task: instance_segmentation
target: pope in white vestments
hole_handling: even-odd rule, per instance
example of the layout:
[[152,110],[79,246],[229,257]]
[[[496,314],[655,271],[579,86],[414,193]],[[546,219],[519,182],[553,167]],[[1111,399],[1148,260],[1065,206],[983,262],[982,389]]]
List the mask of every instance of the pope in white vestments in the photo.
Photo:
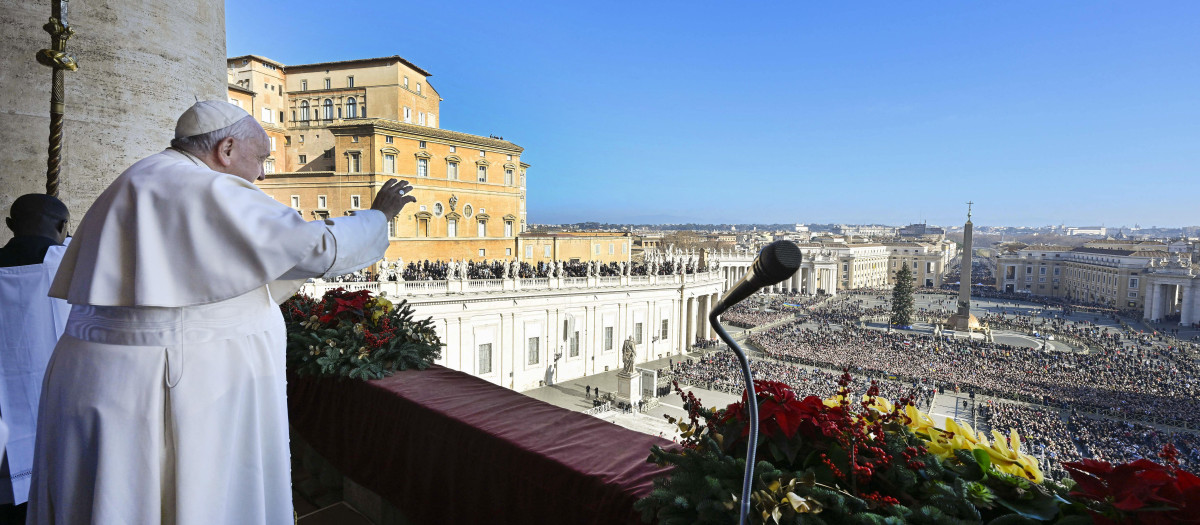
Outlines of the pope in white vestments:
[[415,198],[403,194],[412,187],[392,179],[381,187],[371,209],[344,217],[308,222],[251,183],[263,179],[262,162],[270,153],[266,133],[244,110],[222,101],[199,102],[180,118],[172,148],[134,163],[99,196],[77,228],[49,294],[73,304],[64,333],[47,368],[41,400],[28,523],[293,524],[284,362],[285,330],[277,304],[296,291],[305,278],[345,274],[379,261],[387,246],[387,221]]

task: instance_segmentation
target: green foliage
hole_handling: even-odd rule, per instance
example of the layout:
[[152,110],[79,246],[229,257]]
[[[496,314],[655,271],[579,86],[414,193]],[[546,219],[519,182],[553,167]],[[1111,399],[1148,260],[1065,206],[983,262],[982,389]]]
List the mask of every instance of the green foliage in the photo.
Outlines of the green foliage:
[[911,326],[914,309],[913,292],[914,288],[912,271],[906,263],[896,272],[891,304],[892,310],[889,323],[895,326]]

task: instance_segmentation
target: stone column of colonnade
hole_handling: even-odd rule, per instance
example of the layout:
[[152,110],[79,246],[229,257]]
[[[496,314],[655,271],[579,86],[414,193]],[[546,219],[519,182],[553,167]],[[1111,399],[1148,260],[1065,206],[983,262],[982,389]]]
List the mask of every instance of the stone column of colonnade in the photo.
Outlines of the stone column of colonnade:
[[1197,287],[1195,282],[1189,282],[1188,284],[1181,286],[1180,301],[1181,299],[1181,310],[1180,325],[1189,326],[1194,323],[1200,322],[1200,316],[1196,315],[1197,301]]

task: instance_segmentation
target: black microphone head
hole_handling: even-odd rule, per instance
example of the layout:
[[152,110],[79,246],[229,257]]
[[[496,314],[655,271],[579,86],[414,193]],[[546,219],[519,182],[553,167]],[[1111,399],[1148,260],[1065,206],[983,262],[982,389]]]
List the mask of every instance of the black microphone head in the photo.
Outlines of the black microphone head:
[[780,282],[792,276],[801,265],[802,255],[798,246],[793,241],[781,240],[769,244],[763,248],[753,263],[752,270],[757,279],[761,279],[761,286],[769,286]]

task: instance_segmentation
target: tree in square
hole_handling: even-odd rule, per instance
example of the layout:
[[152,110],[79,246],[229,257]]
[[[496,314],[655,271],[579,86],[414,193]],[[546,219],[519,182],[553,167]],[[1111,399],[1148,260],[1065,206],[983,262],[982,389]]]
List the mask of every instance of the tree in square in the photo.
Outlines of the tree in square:
[[891,304],[892,309],[889,324],[894,326],[901,327],[911,326],[914,308],[913,290],[914,288],[912,271],[907,265],[903,265],[896,273]]

